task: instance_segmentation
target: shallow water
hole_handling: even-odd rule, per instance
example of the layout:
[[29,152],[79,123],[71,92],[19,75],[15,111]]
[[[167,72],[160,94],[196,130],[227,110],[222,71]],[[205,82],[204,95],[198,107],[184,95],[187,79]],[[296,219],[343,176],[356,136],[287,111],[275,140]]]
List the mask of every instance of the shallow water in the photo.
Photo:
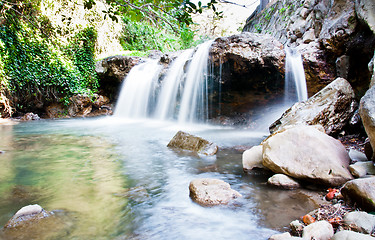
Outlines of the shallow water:
[[[56,213],[54,223],[45,223],[32,230],[22,229],[12,232],[0,232],[0,238],[11,239],[228,239],[266,239],[291,221],[315,208],[315,204],[305,191],[284,191],[275,189],[264,184],[268,176],[257,173],[248,176],[242,171],[241,152],[230,148],[238,145],[249,146],[259,144],[267,133],[205,125],[178,126],[174,123],[140,120],[134,121],[112,118],[68,120],[46,120],[23,123],[12,126],[0,126],[0,147],[5,153],[0,155],[0,226],[5,225],[15,212],[23,206],[37,203],[47,210]],[[244,196],[233,205],[205,208],[193,203],[189,197],[188,185],[191,180],[202,177],[223,179]],[[170,149],[165,146],[178,130],[184,130],[217,143],[221,149],[215,157],[205,157]]]

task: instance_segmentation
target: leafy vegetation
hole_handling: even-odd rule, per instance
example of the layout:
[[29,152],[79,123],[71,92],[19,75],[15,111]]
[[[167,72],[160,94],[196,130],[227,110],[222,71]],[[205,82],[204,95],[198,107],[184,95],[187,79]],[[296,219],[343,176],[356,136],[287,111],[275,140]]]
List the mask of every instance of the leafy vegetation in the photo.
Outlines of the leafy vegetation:
[[[24,12],[24,9],[19,9],[19,5],[17,5],[16,11],[7,11],[5,21],[0,27],[0,40],[1,42],[0,51],[2,67],[6,76],[8,88],[11,92],[16,109],[20,111],[42,108],[45,102],[67,101],[72,94],[95,91],[98,85],[98,80],[94,71],[94,58],[93,51],[96,39],[96,32],[92,29],[85,29],[74,37],[68,46],[61,46],[52,40],[50,36],[53,32],[46,32],[45,25],[46,18],[42,16],[32,15],[37,22],[24,21],[17,12]],[[30,10],[37,11],[37,6],[31,4],[24,6]],[[44,27],[37,27],[43,25]]]

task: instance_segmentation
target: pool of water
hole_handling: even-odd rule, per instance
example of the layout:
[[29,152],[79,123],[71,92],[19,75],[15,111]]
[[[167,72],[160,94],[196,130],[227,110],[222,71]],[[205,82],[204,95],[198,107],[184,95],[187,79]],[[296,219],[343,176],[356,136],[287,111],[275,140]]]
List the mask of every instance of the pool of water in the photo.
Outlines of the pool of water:
[[[107,117],[94,119],[45,120],[22,123],[12,126],[0,125],[0,150],[5,151],[0,156],[0,225],[4,226],[16,211],[25,205],[38,204],[47,210],[55,213],[54,219],[29,229],[0,232],[0,238],[9,239],[258,239],[267,239],[290,222],[316,207],[308,192],[300,190],[294,191],[282,191],[265,185],[268,175],[257,173],[248,175],[243,172],[241,160],[242,153],[233,146],[250,146],[259,144],[268,133],[206,125],[179,126],[175,123],[144,120],[133,121]],[[191,180],[202,177],[223,179],[244,196],[233,205],[206,208],[201,206],[190,200],[188,187]],[[220,150],[216,156],[206,157],[170,149],[165,146],[178,130],[183,130],[217,143]]]

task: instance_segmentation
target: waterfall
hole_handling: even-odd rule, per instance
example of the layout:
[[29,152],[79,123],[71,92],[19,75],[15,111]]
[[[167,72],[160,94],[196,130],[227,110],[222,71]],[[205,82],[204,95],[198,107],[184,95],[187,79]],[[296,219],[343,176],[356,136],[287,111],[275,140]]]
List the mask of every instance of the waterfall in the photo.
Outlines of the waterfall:
[[288,104],[307,100],[308,96],[305,75],[301,54],[295,49],[289,47],[285,47],[286,56],[285,73],[285,103]]
[[212,41],[208,41],[200,45],[195,49],[184,50],[172,63],[168,69],[163,79],[159,79],[163,68],[158,62],[158,60],[148,60],[132,68],[128,75],[124,81],[114,115],[117,117],[136,118],[144,118],[149,117],[162,120],[177,120],[181,123],[190,122],[204,121],[208,119],[208,110],[209,105],[208,96],[209,91],[208,76],[208,57],[209,51]]
[[126,78],[122,86],[120,94],[114,114],[116,117],[139,118],[144,118],[149,116],[149,110],[153,102],[154,102],[153,95],[155,92],[155,87],[160,73],[162,69],[161,65],[159,65],[157,60],[146,60],[145,62],[140,64],[133,67]]

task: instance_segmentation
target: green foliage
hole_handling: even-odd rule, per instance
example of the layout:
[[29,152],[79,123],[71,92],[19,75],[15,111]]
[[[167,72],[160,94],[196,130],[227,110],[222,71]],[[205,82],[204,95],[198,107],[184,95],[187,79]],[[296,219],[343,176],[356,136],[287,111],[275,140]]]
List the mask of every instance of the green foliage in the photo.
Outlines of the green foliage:
[[153,26],[150,22],[146,21],[139,21],[137,22],[132,20],[128,17],[123,17],[124,24],[123,33],[120,39],[121,44],[125,50],[138,51],[160,50],[161,52],[171,51],[188,48],[194,45],[193,41],[195,34],[190,28],[185,25],[181,26],[178,32],[175,32],[170,28],[166,25],[161,25],[164,27]]
[[41,107],[46,102],[67,101],[72,94],[88,92],[88,88],[95,90],[98,84],[94,69],[94,57],[93,53],[96,37],[96,33],[91,29],[86,29],[78,34],[71,42],[68,47],[60,48],[47,36],[53,33],[53,29],[49,27],[39,29],[36,25],[46,23],[47,19],[43,17],[39,18],[34,17],[35,22],[23,21],[23,18],[13,11],[6,12],[6,23],[0,26],[0,40],[1,44],[0,53],[3,65],[4,73],[8,80],[8,87],[14,97],[17,110],[31,110],[37,106]]

